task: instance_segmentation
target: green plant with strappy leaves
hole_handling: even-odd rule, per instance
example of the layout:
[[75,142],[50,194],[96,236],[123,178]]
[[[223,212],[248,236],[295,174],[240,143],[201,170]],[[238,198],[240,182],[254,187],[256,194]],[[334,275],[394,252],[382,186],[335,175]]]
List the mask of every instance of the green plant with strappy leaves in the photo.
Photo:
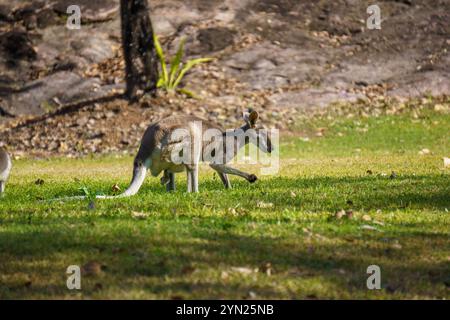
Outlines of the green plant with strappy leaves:
[[83,186],[78,189],[84,194],[82,195],[86,197],[85,198],[88,204],[88,208],[90,209],[94,209],[95,207],[96,193],[92,191],[86,186]]
[[194,93],[185,88],[181,88],[180,84],[187,72],[197,65],[209,62],[213,60],[212,58],[203,58],[191,59],[183,63],[184,49],[185,39],[182,39],[179,45],[176,55],[170,60],[170,70],[168,70],[165,53],[164,52],[157,36],[154,36],[155,49],[159,59],[161,67],[161,72],[157,87],[165,90],[168,92],[179,92],[191,97],[197,97]]

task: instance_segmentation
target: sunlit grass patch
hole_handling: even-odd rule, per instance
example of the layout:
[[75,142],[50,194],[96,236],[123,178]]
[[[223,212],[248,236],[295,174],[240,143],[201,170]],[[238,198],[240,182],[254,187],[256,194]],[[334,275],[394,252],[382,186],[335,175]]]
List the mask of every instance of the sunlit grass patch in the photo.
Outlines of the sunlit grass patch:
[[[87,201],[49,202],[44,200],[62,196],[80,195],[82,186],[99,193],[112,194],[115,183],[123,190],[131,180],[132,158],[111,156],[80,159],[16,160],[6,196],[0,200],[0,298],[263,298],[309,299],[322,298],[449,298],[450,206],[450,186],[449,169],[444,167],[442,157],[449,156],[449,136],[450,120],[448,115],[430,112],[418,119],[407,115],[326,119],[316,119],[309,123],[310,129],[299,135],[282,136],[280,170],[276,176],[260,176],[256,185],[232,177],[233,190],[225,190],[217,176],[205,166],[201,167],[200,194],[187,194],[184,174],[177,177],[178,191],[168,194],[157,178],[149,178],[136,197],[98,202],[90,209]],[[66,268],[70,265],[83,265],[97,263],[100,271],[82,275],[82,291],[69,291],[66,286]],[[382,289],[373,291],[366,288],[367,267],[372,264],[380,265],[382,272]],[[258,175],[258,166],[245,165],[240,167]],[[313,135],[317,128],[323,128],[321,136]],[[342,210],[346,214],[341,217],[335,214]],[[430,152],[420,154],[426,147]]]

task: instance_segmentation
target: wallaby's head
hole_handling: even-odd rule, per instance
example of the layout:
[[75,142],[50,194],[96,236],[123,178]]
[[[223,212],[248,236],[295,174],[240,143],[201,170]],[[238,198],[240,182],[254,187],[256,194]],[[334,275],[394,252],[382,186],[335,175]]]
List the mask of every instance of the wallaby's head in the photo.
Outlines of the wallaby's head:
[[244,112],[243,118],[246,123],[242,128],[246,135],[246,143],[252,142],[256,144],[258,148],[267,153],[271,153],[273,149],[271,140],[269,136],[269,131],[259,124],[259,116],[258,112],[253,110],[249,110],[249,112]]

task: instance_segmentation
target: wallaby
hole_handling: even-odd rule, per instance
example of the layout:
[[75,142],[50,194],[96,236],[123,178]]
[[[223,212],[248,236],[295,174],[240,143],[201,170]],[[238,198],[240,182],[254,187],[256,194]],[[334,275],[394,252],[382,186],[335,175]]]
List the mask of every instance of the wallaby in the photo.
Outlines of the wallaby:
[[[175,173],[187,171],[187,192],[198,192],[198,167],[200,162],[209,162],[210,167],[216,171],[226,188],[232,188],[227,174],[240,176],[252,183],[258,180],[256,176],[225,165],[233,159],[238,150],[251,141],[257,145],[263,152],[272,153],[272,143],[265,130],[255,127],[259,117],[256,111],[244,114],[245,124],[240,128],[230,131],[225,131],[217,125],[197,117],[185,115],[179,116],[170,116],[150,125],[144,133],[139,150],[134,160],[133,176],[130,185],[122,194],[115,196],[96,196],[100,199],[108,199],[132,196],[138,192],[145,179],[147,170],[150,170],[151,174],[156,177],[162,172],[161,184],[166,185],[167,192],[175,189]],[[217,133],[217,138],[229,138],[233,144],[227,144],[227,139],[217,139],[213,153],[222,155],[218,161],[208,161],[203,155],[203,149],[208,147],[208,142],[203,141],[204,132],[211,130]],[[194,145],[200,148],[189,157],[190,161],[184,162],[175,162],[172,156],[180,150],[192,149]],[[240,134],[233,135],[234,131],[245,134],[244,140]],[[61,199],[81,199],[85,197],[71,197]]]
[[0,148],[0,196],[4,193],[5,189],[6,182],[9,176],[12,166],[11,158],[10,157],[8,153],[2,148]]

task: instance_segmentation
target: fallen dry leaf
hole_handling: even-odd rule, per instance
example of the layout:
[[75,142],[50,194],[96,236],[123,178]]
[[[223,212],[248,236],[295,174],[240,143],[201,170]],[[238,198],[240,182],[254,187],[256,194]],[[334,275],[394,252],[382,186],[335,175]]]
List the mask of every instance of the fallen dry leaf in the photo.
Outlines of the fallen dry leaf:
[[437,104],[434,106],[434,110],[439,112],[444,111],[448,110],[447,109],[447,107],[445,105],[441,104]]
[[312,231],[307,228],[304,228],[302,229],[305,234],[309,237],[311,237],[313,235]]
[[382,222],[377,220],[373,220],[372,223],[382,226],[386,225]]
[[363,215],[362,218],[362,220],[366,221],[370,221],[373,219],[368,215]]
[[132,212],[132,217],[138,219],[145,219],[149,216],[148,215],[147,213],[139,212],[134,212],[136,211]]
[[271,276],[272,272],[272,266],[270,262],[263,264],[260,268],[259,270],[263,273],[264,273],[268,276]]
[[444,167],[450,167],[450,158],[445,157],[443,158],[444,162]]
[[267,203],[262,201],[258,201],[257,203],[257,207],[260,208],[271,208],[275,205],[272,203]]
[[102,290],[103,289],[103,285],[100,283],[95,283],[94,288],[94,290]]
[[249,275],[258,271],[258,269],[253,269],[246,267],[230,267],[231,271],[239,273],[245,275]]
[[429,149],[425,148],[419,151],[420,156],[421,155],[427,155],[431,153],[431,151]]
[[228,279],[229,277],[229,276],[228,272],[224,271],[222,271],[221,274],[221,279],[224,280]]
[[339,220],[345,217],[349,219],[352,219],[354,214],[353,215],[353,210],[348,210],[346,211],[342,209],[342,210],[339,211],[335,213],[335,218]]
[[95,261],[89,261],[91,262],[87,262],[86,264],[82,266],[81,270],[84,275],[91,276],[96,276],[101,274],[105,266],[103,266],[99,263]]
[[342,219],[346,214],[345,210],[341,210],[337,212],[336,211],[335,218],[338,219]]
[[353,210],[347,210],[346,213],[346,217],[349,219],[353,219],[354,213],[353,215]]
[[183,274],[188,275],[186,274],[191,274],[196,271],[196,268],[190,265],[186,265],[188,266],[184,266],[181,271]]
[[369,225],[363,225],[360,227],[362,230],[377,231],[381,231],[377,228]]

